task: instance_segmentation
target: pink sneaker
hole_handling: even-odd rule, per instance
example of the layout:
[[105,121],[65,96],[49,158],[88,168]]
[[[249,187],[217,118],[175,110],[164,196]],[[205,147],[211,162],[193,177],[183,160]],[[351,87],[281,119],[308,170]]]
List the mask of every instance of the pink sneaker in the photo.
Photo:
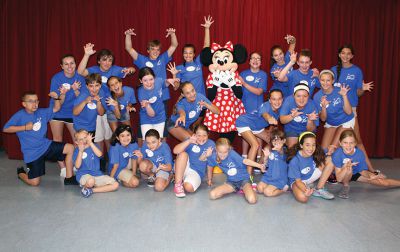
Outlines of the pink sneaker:
[[174,186],[174,192],[176,196],[177,197],[181,198],[186,196],[184,191],[183,184],[184,183],[176,183]]

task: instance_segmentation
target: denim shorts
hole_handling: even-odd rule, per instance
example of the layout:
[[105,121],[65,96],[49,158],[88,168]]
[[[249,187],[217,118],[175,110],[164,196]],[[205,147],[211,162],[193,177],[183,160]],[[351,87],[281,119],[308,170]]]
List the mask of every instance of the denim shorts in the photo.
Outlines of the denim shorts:
[[237,192],[240,190],[248,183],[251,185],[250,181],[246,179],[245,180],[237,181],[226,181],[225,183],[231,186],[232,186],[236,193]]
[[126,113],[121,113],[121,118],[119,119],[116,118],[115,114],[111,112],[107,112],[107,121],[110,122],[122,122],[129,121],[130,119],[130,115],[128,111],[124,112]]

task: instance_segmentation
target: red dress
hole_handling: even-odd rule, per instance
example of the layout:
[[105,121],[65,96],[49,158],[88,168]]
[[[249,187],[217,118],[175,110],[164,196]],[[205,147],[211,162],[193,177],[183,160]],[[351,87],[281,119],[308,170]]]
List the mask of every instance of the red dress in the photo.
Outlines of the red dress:
[[[220,133],[225,133],[233,131],[236,131],[236,119],[241,115],[245,113],[245,109],[243,104],[241,100],[237,98],[231,88],[225,89],[218,87],[216,97],[212,102],[215,106],[219,108],[220,112],[219,114],[215,114],[208,110],[207,110],[205,118],[204,123],[208,128],[209,130]],[[209,74],[206,83],[207,88],[211,88],[214,86],[212,82],[212,74]],[[235,78],[237,87],[242,85],[238,77],[238,72],[235,72]]]

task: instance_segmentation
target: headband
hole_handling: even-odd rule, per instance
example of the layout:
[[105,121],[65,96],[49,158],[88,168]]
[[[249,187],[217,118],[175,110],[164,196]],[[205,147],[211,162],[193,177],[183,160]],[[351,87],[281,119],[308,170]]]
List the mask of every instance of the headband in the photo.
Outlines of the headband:
[[309,94],[309,89],[308,84],[301,82],[294,87],[294,92],[292,93],[295,93],[299,90],[304,90],[308,92]]
[[326,69],[322,71],[321,71],[319,75],[320,78],[322,75],[327,73],[332,75],[333,79],[335,78],[335,73],[334,75],[333,71]]
[[312,136],[316,137],[316,135],[312,132],[308,131],[304,131],[306,132],[301,133],[299,137],[299,141],[298,139],[299,143],[300,143],[302,139],[305,135],[311,134]]

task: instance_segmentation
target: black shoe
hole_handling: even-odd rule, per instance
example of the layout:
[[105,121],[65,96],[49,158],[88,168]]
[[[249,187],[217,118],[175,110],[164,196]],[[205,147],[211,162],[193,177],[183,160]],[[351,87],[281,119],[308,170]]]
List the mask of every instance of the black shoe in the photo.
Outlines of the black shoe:
[[17,170],[17,174],[18,176],[21,172],[22,173],[26,174],[24,167],[18,167]]
[[105,175],[106,173],[106,161],[103,157],[101,160],[100,158],[100,169]]
[[73,176],[69,178],[64,178],[64,185],[79,185],[79,184],[76,180],[76,176]]
[[153,174],[151,177],[150,175],[147,179],[147,186],[150,187],[154,187],[155,182],[156,178]]

